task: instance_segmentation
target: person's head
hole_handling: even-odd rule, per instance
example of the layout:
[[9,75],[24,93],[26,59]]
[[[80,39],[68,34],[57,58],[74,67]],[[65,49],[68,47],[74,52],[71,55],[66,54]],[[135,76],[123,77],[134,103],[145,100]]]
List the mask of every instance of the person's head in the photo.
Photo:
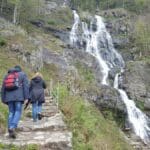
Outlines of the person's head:
[[20,71],[18,72],[22,71],[22,68],[18,65],[17,64],[14,68],[18,71]]
[[39,72],[37,72],[33,75],[32,79],[37,77],[41,77],[43,80],[43,75]]

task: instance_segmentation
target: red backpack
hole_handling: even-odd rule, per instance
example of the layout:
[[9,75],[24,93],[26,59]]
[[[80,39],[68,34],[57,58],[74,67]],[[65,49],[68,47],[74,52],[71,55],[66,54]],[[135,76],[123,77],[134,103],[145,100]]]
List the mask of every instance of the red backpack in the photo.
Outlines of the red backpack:
[[6,90],[10,91],[15,90],[19,88],[19,76],[18,72],[11,72],[10,74],[9,72],[4,81],[4,86],[5,90]]

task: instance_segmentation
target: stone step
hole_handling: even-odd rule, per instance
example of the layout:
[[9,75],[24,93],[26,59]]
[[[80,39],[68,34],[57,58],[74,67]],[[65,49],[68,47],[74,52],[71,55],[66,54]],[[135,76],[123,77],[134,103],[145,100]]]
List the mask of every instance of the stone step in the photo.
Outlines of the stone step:
[[54,116],[47,118],[42,118],[42,120],[38,120],[37,122],[33,122],[32,119],[27,118],[23,120],[25,121],[20,121],[19,125],[17,129],[19,131],[27,132],[32,131],[47,131],[45,130],[54,131],[59,131],[57,130],[62,131],[67,129],[67,128],[63,120],[62,121],[62,117],[60,113],[55,114]]
[[6,135],[0,138],[0,143],[2,143],[6,145],[8,145],[12,144],[20,147],[23,146],[31,144],[34,144],[42,146],[47,147],[47,150],[56,150],[57,147],[57,150],[72,150],[71,142],[72,136],[71,132],[64,131],[64,132],[57,131],[53,132],[47,131],[40,131],[36,132],[21,132],[18,134],[16,139],[10,139],[8,138],[8,134],[4,134]]
[[54,100],[52,97],[45,97],[45,100],[55,101]]
[[[56,106],[52,105],[50,106],[43,106],[42,109],[42,116],[45,117],[50,117],[56,115],[57,113],[61,113],[60,112]],[[29,107],[26,111],[25,109],[25,113],[26,117],[31,118],[32,116],[32,107]]]
[[53,102],[49,103],[51,102],[46,102],[42,104],[43,108],[45,106],[55,106],[57,105]]
[[17,138],[15,139],[11,139],[8,137],[8,133],[5,134],[0,136],[0,143],[7,145],[14,144],[12,145],[19,146],[21,150],[22,148],[20,147],[32,144],[38,145],[39,149],[44,150],[72,150],[72,136],[71,132],[67,131],[67,127],[64,122],[63,119],[62,115],[56,104],[56,103],[52,98],[48,97],[46,97],[46,102],[43,104],[42,109],[42,116],[43,114],[42,120],[38,120],[37,122],[33,122],[32,118],[31,117],[32,112],[32,108],[31,104],[24,112],[23,121],[20,121],[19,125],[16,132],[17,132]]
[[55,101],[53,100],[48,100],[50,99],[46,100],[45,99],[45,103],[55,103]]

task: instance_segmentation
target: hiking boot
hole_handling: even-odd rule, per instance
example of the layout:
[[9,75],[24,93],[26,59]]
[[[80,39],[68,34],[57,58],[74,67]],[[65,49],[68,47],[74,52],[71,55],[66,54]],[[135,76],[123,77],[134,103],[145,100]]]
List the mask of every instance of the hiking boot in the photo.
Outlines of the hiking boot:
[[16,139],[16,136],[15,129],[8,129],[10,139],[11,138]]
[[38,113],[38,120],[41,120],[42,118],[42,114]]

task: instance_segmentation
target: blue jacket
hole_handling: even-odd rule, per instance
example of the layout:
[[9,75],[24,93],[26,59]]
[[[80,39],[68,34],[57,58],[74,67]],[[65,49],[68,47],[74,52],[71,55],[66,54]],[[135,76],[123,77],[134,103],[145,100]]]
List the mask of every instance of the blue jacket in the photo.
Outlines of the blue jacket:
[[9,70],[8,73],[13,72],[18,72],[19,76],[19,82],[21,83],[18,89],[11,91],[9,91],[5,90],[4,83],[5,79],[7,75],[4,78],[1,90],[1,96],[2,102],[7,104],[8,102],[15,101],[20,101],[25,102],[23,101],[29,98],[29,86],[28,79],[25,73],[17,69],[13,68]]
[[30,89],[29,87],[30,91],[29,89],[30,93],[30,99],[31,103],[38,101],[40,103],[44,103],[45,101],[44,89],[46,89],[46,85],[44,80],[40,77],[36,77],[32,79],[30,83]]

